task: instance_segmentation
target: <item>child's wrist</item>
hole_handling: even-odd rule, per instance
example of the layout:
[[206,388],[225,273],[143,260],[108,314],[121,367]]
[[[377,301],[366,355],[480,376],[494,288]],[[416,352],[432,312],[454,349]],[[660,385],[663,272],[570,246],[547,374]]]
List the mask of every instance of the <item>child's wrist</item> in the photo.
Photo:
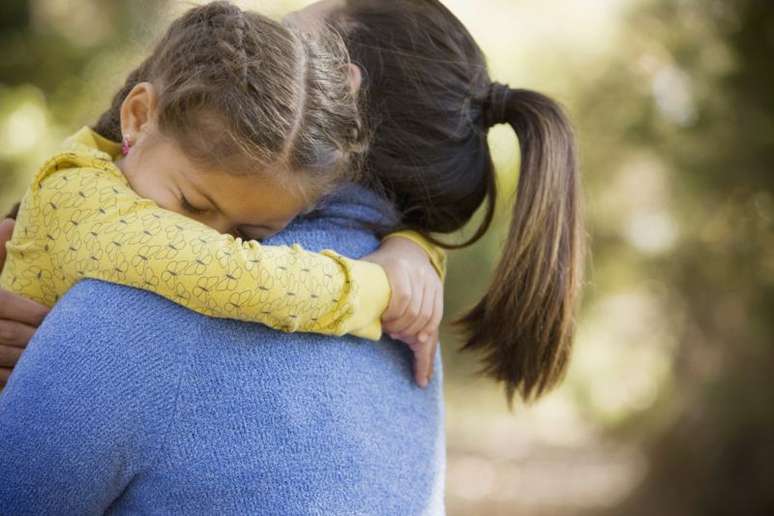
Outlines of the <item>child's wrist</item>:
[[446,254],[442,249],[435,245],[418,233],[413,231],[399,231],[385,236],[382,241],[382,246],[386,248],[394,246],[400,246],[402,243],[407,244],[401,248],[404,250],[409,249],[415,249],[423,255],[431,264],[442,281],[445,279],[446,269]]

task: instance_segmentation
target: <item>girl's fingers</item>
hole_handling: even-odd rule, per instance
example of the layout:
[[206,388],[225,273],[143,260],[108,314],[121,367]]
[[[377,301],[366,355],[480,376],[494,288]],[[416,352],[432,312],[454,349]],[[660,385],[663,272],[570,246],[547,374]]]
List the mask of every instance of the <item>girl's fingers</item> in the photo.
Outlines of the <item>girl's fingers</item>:
[[426,326],[420,332],[418,336],[419,340],[427,341],[431,339],[431,335],[435,333],[437,338],[438,331],[443,315],[444,303],[443,294],[443,288],[437,288],[433,296],[434,300],[434,303],[432,316]]
[[411,283],[407,275],[401,269],[398,273],[394,273],[389,276],[391,289],[391,298],[387,309],[382,316],[383,322],[387,325],[403,317],[412,299]]
[[427,326],[433,315],[435,304],[435,293],[432,286],[426,286],[423,291],[422,298],[422,302],[418,314],[415,315],[413,321],[401,332],[405,336],[417,337],[419,341],[424,341],[419,336],[420,331],[424,329]]
[[427,386],[432,370],[432,363],[431,346],[427,344],[419,343],[420,344],[410,347],[414,353],[415,362],[414,371],[415,382],[421,387],[423,388]]
[[429,384],[433,374],[434,370],[434,360],[436,353],[438,347],[440,343],[439,340],[439,333],[437,329],[431,334],[430,340],[428,341],[429,353],[429,363],[427,375],[427,383]]
[[421,290],[412,292],[408,306],[402,316],[397,320],[390,322],[390,333],[398,335],[402,337],[410,337],[413,335],[406,332],[406,331],[414,322],[421,312],[423,304],[424,290]]

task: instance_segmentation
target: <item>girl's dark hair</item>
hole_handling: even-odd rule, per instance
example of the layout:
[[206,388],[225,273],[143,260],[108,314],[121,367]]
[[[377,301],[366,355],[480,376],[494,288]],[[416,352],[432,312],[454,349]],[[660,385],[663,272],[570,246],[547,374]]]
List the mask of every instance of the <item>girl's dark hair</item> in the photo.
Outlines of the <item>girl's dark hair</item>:
[[351,158],[363,150],[365,141],[356,100],[349,77],[348,54],[341,38],[332,31],[321,30],[311,38],[258,14],[244,11],[224,0],[191,9],[173,22],[147,59],[132,72],[94,128],[102,136],[117,141],[121,141],[120,108],[131,89],[140,82],[150,81],[159,91],[158,120],[161,133],[173,138],[191,158],[236,174],[252,174],[270,164],[292,171],[301,171],[321,190],[329,187],[346,171],[351,170]]
[[540,93],[491,83],[482,51],[460,21],[437,0],[348,0],[345,7],[328,18],[344,36],[352,61],[362,67],[369,94],[360,96],[371,130],[369,152],[364,161],[364,182],[388,196],[402,214],[403,226],[423,232],[449,233],[460,229],[486,200],[483,222],[468,242],[443,247],[456,248],[472,244],[486,232],[494,218],[497,193],[496,176],[487,139],[488,130],[497,123],[508,123],[515,131],[521,149],[521,167],[512,218],[503,254],[486,295],[458,321],[468,338],[463,349],[483,352],[484,372],[504,383],[509,403],[517,393],[525,400],[535,399],[560,381],[567,368],[574,331],[574,315],[581,284],[585,249],[580,178],[572,128],[560,105]]

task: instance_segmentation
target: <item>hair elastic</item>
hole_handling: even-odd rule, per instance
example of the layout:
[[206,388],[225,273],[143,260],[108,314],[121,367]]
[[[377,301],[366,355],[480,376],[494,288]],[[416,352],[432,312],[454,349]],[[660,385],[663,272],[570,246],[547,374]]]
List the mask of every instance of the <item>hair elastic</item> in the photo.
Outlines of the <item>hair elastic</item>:
[[508,100],[510,95],[511,89],[508,85],[495,82],[491,82],[488,93],[485,101],[483,113],[485,126],[489,128],[495,125],[509,122],[506,118]]

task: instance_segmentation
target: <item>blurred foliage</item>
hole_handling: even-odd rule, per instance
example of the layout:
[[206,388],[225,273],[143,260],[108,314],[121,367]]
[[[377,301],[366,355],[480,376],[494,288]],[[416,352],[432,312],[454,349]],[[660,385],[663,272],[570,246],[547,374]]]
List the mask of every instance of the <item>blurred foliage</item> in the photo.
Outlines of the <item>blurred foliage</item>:
[[[670,250],[637,262],[639,275],[657,290],[676,338],[673,361],[674,385],[650,409],[628,422],[627,433],[641,436],[643,427],[651,463],[648,476],[631,498],[611,514],[714,514],[774,514],[774,391],[772,381],[774,362],[774,119],[774,4],[755,0],[697,1],[660,0],[643,7],[630,20],[632,45],[615,57],[609,72],[593,85],[579,118],[589,121],[588,133],[612,132],[614,140],[605,150],[590,148],[587,167],[647,152],[649,166],[666,174],[671,200],[659,209],[667,210],[680,234]],[[621,260],[621,244],[614,233],[600,230],[594,250],[599,260]],[[642,166],[633,173],[648,173]]]
[[[449,461],[448,500],[450,514],[774,515],[774,230],[774,66],[774,3],[762,0],[479,0],[450,0],[446,3],[470,28],[488,55],[495,79],[551,93],[568,105],[580,138],[592,252],[573,365],[563,386],[531,408],[520,406],[510,414],[497,387],[477,377],[474,357],[454,352],[459,344],[448,327],[444,339]],[[95,120],[163,25],[191,3],[161,0],[3,0],[0,11],[0,211],[20,197],[33,170],[68,133]],[[446,313],[457,314],[485,289],[507,222],[509,202],[501,202],[499,223],[480,244],[451,255]],[[499,127],[490,136],[501,175],[502,201],[509,201],[516,183],[518,158],[513,132]],[[276,16],[308,1],[263,0],[238,2]]]

